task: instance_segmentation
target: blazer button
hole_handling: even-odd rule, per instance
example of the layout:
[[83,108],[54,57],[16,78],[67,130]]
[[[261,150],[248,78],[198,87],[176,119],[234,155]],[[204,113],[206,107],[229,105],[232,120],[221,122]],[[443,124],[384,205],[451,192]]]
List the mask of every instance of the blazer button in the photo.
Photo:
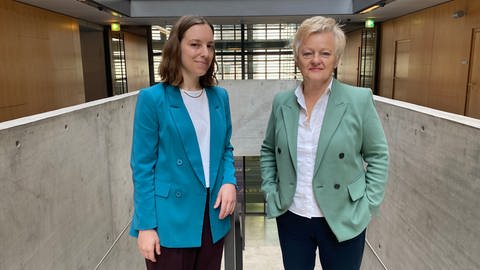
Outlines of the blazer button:
[[335,184],[334,187],[335,189],[339,189],[340,188],[340,184]]
[[282,149],[278,148],[277,149],[278,154],[281,154],[281,150]]
[[344,153],[340,153],[339,156],[340,159],[343,159],[344,157]]
[[179,191],[178,190],[175,194],[176,197],[178,198],[182,197],[182,193]]
[[178,159],[176,163],[177,163],[178,166],[181,166],[183,163],[184,162],[180,159]]

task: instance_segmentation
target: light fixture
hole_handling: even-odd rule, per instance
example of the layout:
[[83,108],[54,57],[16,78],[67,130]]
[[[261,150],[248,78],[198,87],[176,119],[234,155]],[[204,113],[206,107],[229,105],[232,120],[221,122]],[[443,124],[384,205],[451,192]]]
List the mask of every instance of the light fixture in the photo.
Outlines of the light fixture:
[[120,13],[113,11],[111,11],[111,15],[118,17],[121,17],[119,18],[123,17]]
[[358,13],[363,14],[365,14],[370,12],[380,7],[380,5],[379,4],[375,4],[375,5],[368,7]]
[[385,2],[387,1],[380,1],[375,4],[364,9],[358,12],[360,14],[365,14],[377,9],[381,7],[384,7],[386,3]]

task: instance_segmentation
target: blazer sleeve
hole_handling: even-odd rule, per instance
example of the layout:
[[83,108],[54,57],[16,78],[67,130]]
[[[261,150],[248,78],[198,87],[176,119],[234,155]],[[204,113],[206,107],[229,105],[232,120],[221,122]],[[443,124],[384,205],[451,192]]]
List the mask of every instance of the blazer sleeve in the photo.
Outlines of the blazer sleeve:
[[155,168],[157,160],[157,151],[159,136],[159,122],[156,102],[152,92],[143,90],[139,94],[137,100],[134,119],[132,148],[130,161],[132,172],[134,188],[134,211],[131,229],[131,234],[135,235],[139,230],[152,229],[157,227],[155,206],[154,191]]
[[237,182],[235,177],[235,173],[233,153],[233,147],[231,143],[232,128],[230,108],[229,99],[227,91],[223,90],[224,95],[223,96],[223,101],[225,113],[226,125],[226,134],[224,146],[223,157],[223,176],[222,185],[227,183],[232,184],[236,186]]
[[271,110],[264,139],[262,145],[261,144],[260,159],[261,174],[262,182],[261,189],[264,193],[266,198],[273,192],[277,191],[276,173],[277,169],[275,150],[276,145],[275,138],[276,111],[278,97],[278,95],[274,98]]
[[387,142],[382,125],[374,105],[373,96],[370,90],[369,93],[369,97],[366,105],[366,109],[363,116],[363,130],[362,155],[365,162],[367,163],[365,176],[366,182],[366,194],[370,207],[371,214],[376,214],[381,203],[383,201],[385,189],[388,177],[388,165],[389,159]]

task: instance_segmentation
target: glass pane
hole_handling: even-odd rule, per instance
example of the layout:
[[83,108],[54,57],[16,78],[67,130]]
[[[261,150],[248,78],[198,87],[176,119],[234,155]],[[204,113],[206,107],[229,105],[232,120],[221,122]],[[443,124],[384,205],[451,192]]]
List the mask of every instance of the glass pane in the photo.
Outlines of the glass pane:
[[[295,79],[301,77],[298,70],[295,67],[290,42],[298,26],[297,24],[279,24],[253,24],[243,25],[244,36],[245,40],[242,41],[242,24],[236,24],[214,25],[214,36],[218,67],[216,71],[217,78],[221,80],[232,79]],[[158,66],[161,60],[162,49],[171,29],[172,25],[160,26],[152,26],[152,32],[155,81],[159,83]]]
[[245,195],[246,213],[258,213],[265,214],[265,204],[263,192],[261,190],[261,182],[262,184],[260,168],[259,156],[245,156]]

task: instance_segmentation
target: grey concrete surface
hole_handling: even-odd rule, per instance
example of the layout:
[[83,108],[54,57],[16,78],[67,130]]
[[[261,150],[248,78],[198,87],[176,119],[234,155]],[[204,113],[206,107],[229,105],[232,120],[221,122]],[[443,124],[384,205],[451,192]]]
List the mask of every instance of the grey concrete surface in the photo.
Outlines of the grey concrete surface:
[[[381,214],[374,219],[366,235],[370,243],[388,269],[417,269],[421,270],[456,269],[469,270],[480,269],[480,212],[477,208],[480,202],[480,120],[439,111],[407,103],[377,97],[377,109],[381,117],[390,147],[391,163],[385,201],[381,208]],[[367,266],[363,269],[376,269]]]
[[298,82],[293,80],[285,80],[281,81],[275,80],[227,80],[219,82],[219,85],[227,89],[229,93],[232,121],[232,138],[231,142],[234,147],[234,154],[237,156],[258,156],[260,153],[260,148],[263,138],[271,109],[273,97],[277,92],[293,89],[297,86]]
[[[38,115],[0,123],[0,269],[12,270],[27,269],[49,270],[78,269],[135,269],[144,269],[144,265],[136,250],[135,241],[127,235],[132,209],[132,187],[129,160],[132,123],[136,92]],[[376,103],[389,141],[391,156],[390,181],[380,215],[374,219],[368,230],[365,257],[362,269],[480,269],[480,212],[476,208],[480,203],[480,121],[405,103],[376,97]],[[221,85],[229,89],[234,131],[232,139],[236,155],[258,155],[273,96],[276,92],[295,88],[297,81],[222,81]]]
[[[10,270],[23,269],[94,269],[122,229],[129,221],[131,213],[131,182],[127,160],[131,141],[131,124],[135,99],[133,95],[98,101],[16,120],[0,123],[0,269]],[[134,269],[129,266],[136,260],[130,259],[122,263],[129,269]]]

